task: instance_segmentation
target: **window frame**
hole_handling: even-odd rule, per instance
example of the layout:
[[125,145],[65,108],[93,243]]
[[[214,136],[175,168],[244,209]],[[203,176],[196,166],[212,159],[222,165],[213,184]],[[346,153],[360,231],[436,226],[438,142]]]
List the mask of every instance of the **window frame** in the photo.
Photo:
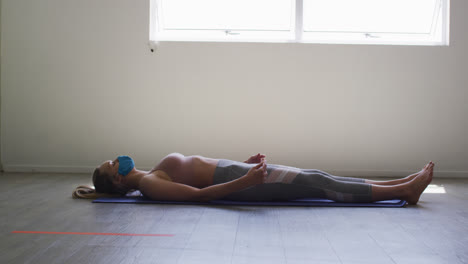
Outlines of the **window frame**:
[[[387,45],[411,45],[434,46],[449,46],[449,30],[450,18],[449,14],[450,6],[450,0],[439,0],[440,9],[438,15],[440,22],[440,39],[436,39],[433,35],[437,32],[432,32],[428,38],[420,38],[414,37],[411,41],[409,33],[396,34],[392,33],[358,32],[349,33],[345,32],[339,33],[327,32],[321,34],[325,37],[310,38],[309,36],[314,35],[318,36],[317,32],[305,32],[303,29],[303,12],[304,0],[292,0],[291,30],[283,32],[283,34],[267,34],[274,31],[230,30],[211,30],[226,34],[222,37],[213,37],[213,34],[202,34],[197,36],[187,37],[189,35],[181,36],[177,35],[185,30],[177,30],[178,34],[173,34],[169,33],[170,30],[163,30],[159,28],[158,20],[161,16],[160,0],[150,0],[150,46],[156,47],[158,42],[169,42],[173,41],[194,42],[252,42],[275,43],[300,43],[323,44],[334,44]],[[204,30],[187,30],[184,32],[201,32]],[[392,34],[401,38],[389,38]],[[439,28],[438,24],[435,28]],[[439,23],[439,21],[434,22]]]

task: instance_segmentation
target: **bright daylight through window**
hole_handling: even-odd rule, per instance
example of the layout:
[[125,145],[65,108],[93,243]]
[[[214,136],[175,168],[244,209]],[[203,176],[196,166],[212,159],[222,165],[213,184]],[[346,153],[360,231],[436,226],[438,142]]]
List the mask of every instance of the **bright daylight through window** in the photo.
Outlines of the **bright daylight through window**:
[[150,0],[150,38],[151,42],[166,41],[184,41],[271,42],[326,43],[361,44],[433,45],[448,45],[449,37],[449,0]]

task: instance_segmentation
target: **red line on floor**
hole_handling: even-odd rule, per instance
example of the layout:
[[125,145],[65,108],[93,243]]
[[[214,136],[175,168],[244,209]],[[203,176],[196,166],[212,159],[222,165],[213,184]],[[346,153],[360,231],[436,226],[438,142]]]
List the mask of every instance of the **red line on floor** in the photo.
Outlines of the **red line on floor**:
[[119,236],[159,236],[170,237],[175,235],[169,234],[142,234],[122,233],[104,233],[84,232],[56,232],[36,231],[12,231],[12,233],[17,233],[38,234],[57,234],[78,235],[98,235]]

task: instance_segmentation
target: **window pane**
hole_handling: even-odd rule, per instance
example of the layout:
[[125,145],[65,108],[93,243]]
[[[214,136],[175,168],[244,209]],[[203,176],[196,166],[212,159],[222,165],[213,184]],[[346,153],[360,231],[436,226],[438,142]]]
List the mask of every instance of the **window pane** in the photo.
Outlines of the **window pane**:
[[386,33],[431,33],[439,11],[439,0],[332,0],[304,0],[304,31],[327,32],[363,32]]
[[161,11],[162,25],[164,30],[177,29],[189,29],[202,30],[206,29],[223,30],[227,29],[234,30],[290,30],[294,4],[293,0],[238,0],[234,1],[230,0],[161,0]]

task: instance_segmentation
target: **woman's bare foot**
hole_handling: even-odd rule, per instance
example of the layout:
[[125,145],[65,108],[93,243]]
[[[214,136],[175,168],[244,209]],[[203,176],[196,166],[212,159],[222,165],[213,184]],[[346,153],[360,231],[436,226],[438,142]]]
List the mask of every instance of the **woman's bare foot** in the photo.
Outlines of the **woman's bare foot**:
[[[431,160],[429,163],[425,165],[423,169],[422,169],[418,172],[410,175],[402,179],[403,180],[405,180],[405,182],[411,181],[413,179],[421,173],[422,173],[423,170],[429,166],[432,165],[433,168],[434,164]],[[429,177],[432,182],[432,179],[433,173],[431,169],[430,177]]]
[[429,177],[428,181],[429,179],[429,184],[432,180],[433,178],[433,170],[435,165],[431,160],[430,162],[432,165]]
[[410,204],[417,204],[421,195],[426,188],[432,180],[432,176],[434,164],[430,161],[423,169],[419,174],[419,175],[409,182],[407,184],[407,190],[408,194],[404,197],[406,201]]

